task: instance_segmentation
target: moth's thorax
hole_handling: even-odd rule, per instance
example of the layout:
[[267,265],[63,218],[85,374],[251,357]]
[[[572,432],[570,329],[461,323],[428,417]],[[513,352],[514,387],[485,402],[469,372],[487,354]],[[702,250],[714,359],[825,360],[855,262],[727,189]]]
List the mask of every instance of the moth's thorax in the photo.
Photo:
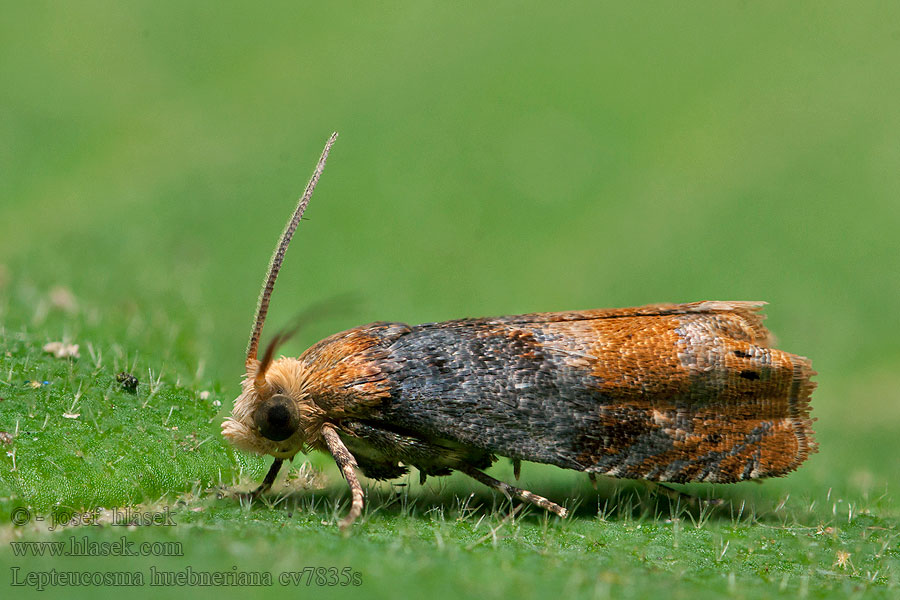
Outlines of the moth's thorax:
[[[307,446],[318,446],[321,442],[321,429],[324,413],[316,404],[309,390],[312,372],[307,363],[292,357],[281,357],[270,364],[265,373],[266,384],[261,391],[255,382],[260,361],[249,361],[242,385],[242,392],[235,401],[231,417],[222,423],[223,436],[240,449],[261,454],[267,454],[280,458],[290,458]],[[293,400],[300,416],[300,426],[294,434],[282,441],[272,441],[262,436],[254,421],[256,412],[262,403],[276,394],[287,396]]]

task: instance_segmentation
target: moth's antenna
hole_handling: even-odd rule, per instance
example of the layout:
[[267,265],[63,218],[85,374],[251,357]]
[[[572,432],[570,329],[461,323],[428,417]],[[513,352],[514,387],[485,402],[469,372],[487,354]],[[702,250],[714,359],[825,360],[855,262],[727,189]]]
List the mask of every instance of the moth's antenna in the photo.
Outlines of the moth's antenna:
[[[278,273],[281,267],[286,250],[308,204],[318,181],[323,171],[330,151],[338,135],[335,131],[327,142],[313,174],[291,218],[288,222],[277,246],[270,263],[266,279],[258,301],[255,321],[248,346],[246,363],[256,360],[261,332],[267,313],[270,299]],[[264,369],[260,369],[260,374],[264,373]]]

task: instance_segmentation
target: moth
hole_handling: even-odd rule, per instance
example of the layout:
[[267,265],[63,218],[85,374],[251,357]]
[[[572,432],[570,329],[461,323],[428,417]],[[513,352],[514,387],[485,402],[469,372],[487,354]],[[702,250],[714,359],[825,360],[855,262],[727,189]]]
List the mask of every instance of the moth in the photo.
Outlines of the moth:
[[365,494],[355,471],[376,479],[393,479],[415,467],[422,478],[460,471],[490,487],[564,517],[567,509],[552,501],[483,473],[500,456],[512,459],[517,478],[521,461],[532,461],[588,473],[661,482],[732,482],[781,476],[797,468],[816,448],[810,415],[813,371],[809,359],[775,349],[760,312],[764,302],[710,301],[625,308],[542,313],[410,325],[396,322],[377,322],[337,333],[313,345],[298,357],[274,357],[286,334],[276,335],[259,358],[258,349],[273,287],[290,241],[309,202],[337,136],[335,132],[328,141],[310,181],[276,247],[259,300],[248,347],[242,390],[222,433],[237,448],[275,458],[255,496],[270,489],[284,461],[310,449],[331,453],[349,486],[353,502],[339,526],[347,528],[362,514]]

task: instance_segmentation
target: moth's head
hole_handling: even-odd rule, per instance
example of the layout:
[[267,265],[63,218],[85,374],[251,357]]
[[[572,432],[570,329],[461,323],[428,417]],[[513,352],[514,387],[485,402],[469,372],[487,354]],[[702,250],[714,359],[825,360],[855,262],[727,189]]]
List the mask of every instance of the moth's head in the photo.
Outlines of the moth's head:
[[314,443],[321,427],[321,413],[306,392],[308,368],[297,359],[283,357],[273,361],[276,349],[295,332],[296,328],[280,332],[269,344],[261,361],[257,354],[261,334],[273,288],[288,246],[315,188],[337,134],[333,133],[327,142],[311,179],[278,243],[267,273],[257,307],[256,316],[247,350],[246,371],[241,394],[236,400],[231,416],[222,423],[223,436],[238,448],[261,454],[270,454],[278,458],[290,458],[310,443]]
[[294,358],[283,357],[266,365],[258,361],[248,362],[246,375],[242,383],[242,392],[235,402],[231,417],[222,424],[223,436],[231,443],[240,449],[261,454],[267,454],[280,458],[289,458],[302,451],[308,443],[313,442],[322,421],[322,412],[315,404],[306,390],[308,369],[304,363]]

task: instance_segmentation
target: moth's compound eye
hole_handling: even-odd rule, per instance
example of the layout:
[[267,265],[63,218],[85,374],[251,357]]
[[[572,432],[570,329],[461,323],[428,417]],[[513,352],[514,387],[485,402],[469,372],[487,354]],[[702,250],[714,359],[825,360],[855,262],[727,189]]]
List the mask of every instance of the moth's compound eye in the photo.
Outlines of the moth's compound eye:
[[266,438],[275,442],[286,440],[296,432],[299,426],[299,413],[293,400],[285,395],[275,395],[261,403],[254,414],[254,421],[261,434]]

